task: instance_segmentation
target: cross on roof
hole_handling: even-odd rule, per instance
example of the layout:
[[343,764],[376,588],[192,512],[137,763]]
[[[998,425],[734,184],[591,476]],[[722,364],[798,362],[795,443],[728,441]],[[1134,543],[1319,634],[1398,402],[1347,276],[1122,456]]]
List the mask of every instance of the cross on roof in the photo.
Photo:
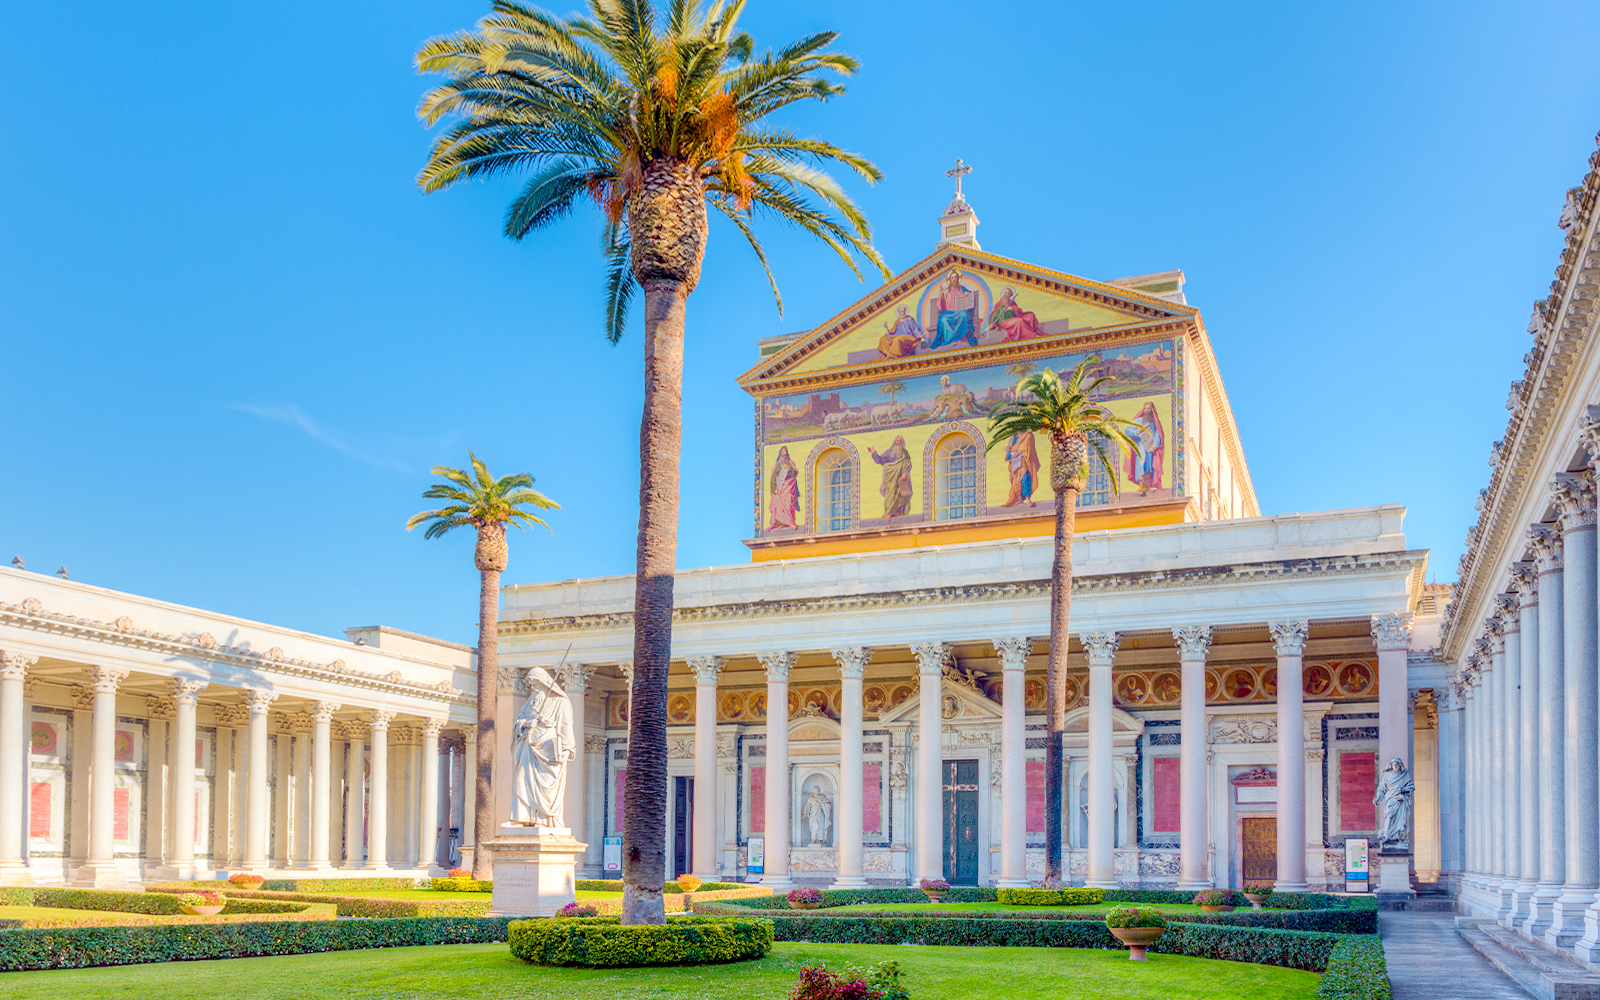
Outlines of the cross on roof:
[[962,180],[964,176],[972,171],[972,168],[964,163],[962,159],[958,157],[955,162],[955,166],[951,169],[946,171],[947,176],[954,177],[957,185],[956,194],[956,200],[963,200],[962,185]]

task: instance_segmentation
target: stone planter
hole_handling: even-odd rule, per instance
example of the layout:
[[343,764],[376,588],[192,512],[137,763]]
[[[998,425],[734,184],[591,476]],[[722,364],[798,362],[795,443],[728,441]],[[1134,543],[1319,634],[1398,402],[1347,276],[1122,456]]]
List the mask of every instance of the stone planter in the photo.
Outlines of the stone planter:
[[1202,912],[1211,913],[1232,912],[1237,908],[1233,905],[1201,905]]
[[1248,892],[1243,894],[1250,903],[1253,909],[1258,911],[1262,909],[1262,905],[1270,896],[1248,893]]
[[1119,941],[1128,946],[1130,953],[1130,961],[1147,961],[1146,949],[1164,933],[1164,927],[1131,927],[1129,928],[1109,928],[1111,932]]
[[220,914],[224,908],[224,905],[202,906],[193,906],[185,904],[180,904],[181,909],[187,914],[202,916],[214,916]]
[[941,902],[947,891],[922,890],[931,903],[937,903]]
[[820,902],[803,902],[789,901],[788,905],[791,909],[800,910],[813,910],[820,907]]

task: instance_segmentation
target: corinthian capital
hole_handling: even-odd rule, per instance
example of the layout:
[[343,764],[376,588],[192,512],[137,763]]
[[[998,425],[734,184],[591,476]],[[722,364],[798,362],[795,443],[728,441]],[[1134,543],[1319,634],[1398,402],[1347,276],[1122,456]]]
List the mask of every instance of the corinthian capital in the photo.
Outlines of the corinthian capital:
[[1024,670],[1028,659],[1032,652],[1034,641],[1028,637],[992,639],[992,644],[1001,663],[1002,670]]
[[194,707],[197,703],[200,692],[208,688],[208,682],[196,679],[182,678],[172,678],[173,696],[176,704],[187,707]]
[[1276,654],[1280,656],[1298,656],[1303,655],[1308,636],[1309,620],[1289,620],[1269,624],[1269,630],[1272,636]]
[[1180,661],[1204,661],[1212,639],[1212,628],[1207,625],[1187,625],[1173,628],[1172,632],[1178,651]]
[[16,652],[0,651],[0,680],[24,680],[27,670],[37,662],[37,657],[24,655]]
[[768,683],[787,683],[791,672],[796,662],[796,655],[788,650],[758,653],[758,659],[765,670]]
[[1600,407],[1591,406],[1579,417],[1577,437],[1579,443],[1587,449],[1591,462],[1600,461]]
[[1082,633],[1079,637],[1088,662],[1092,666],[1111,666],[1114,656],[1120,644],[1120,637],[1118,633],[1111,631]]
[[1550,501],[1558,510],[1563,532],[1596,525],[1596,491],[1593,471],[1587,469],[1577,473],[1564,473],[1553,478],[1550,488]]
[[370,710],[369,715],[369,725],[376,741],[378,734],[387,732],[390,724],[396,716],[396,712],[388,710]]
[[858,646],[854,647],[834,648],[830,653],[839,665],[841,677],[845,679],[859,679],[863,677],[866,665],[872,658],[873,650],[868,647]]
[[278,698],[277,693],[259,690],[245,689],[244,696],[246,706],[250,715],[266,715],[272,702]]
[[720,675],[726,665],[726,660],[722,656],[696,656],[688,657],[687,661],[695,676],[697,685],[706,685],[715,686]]
[[97,694],[115,694],[122,681],[129,676],[130,670],[104,666],[85,667],[85,674],[89,680],[89,687]]
[[1561,538],[1562,534],[1559,524],[1546,525],[1540,524],[1528,528],[1528,542],[1533,551],[1536,569],[1539,574],[1561,571],[1563,567]]
[[1409,647],[1411,627],[1410,614],[1391,614],[1372,615],[1371,631],[1377,650],[1403,650]]
[[311,713],[314,723],[331,723],[333,715],[343,707],[339,704],[326,701],[318,701],[313,704]]
[[943,666],[950,653],[948,644],[941,642],[912,643],[910,647],[918,663],[918,670],[920,675],[941,675]]
[[569,662],[562,665],[557,671],[557,677],[563,688],[568,694],[580,694],[586,691],[588,681],[596,669],[596,665]]

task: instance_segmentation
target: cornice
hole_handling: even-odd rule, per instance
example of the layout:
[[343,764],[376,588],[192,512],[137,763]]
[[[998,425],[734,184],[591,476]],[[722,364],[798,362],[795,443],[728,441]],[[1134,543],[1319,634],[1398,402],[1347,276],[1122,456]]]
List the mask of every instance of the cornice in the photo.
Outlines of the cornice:
[[[880,610],[1024,600],[1047,600],[1051,581],[1044,579],[997,584],[982,584],[876,592],[863,594],[734,603],[674,608],[674,626],[723,621],[772,619],[817,614],[839,615]],[[1211,566],[1184,569],[1074,577],[1073,596],[1209,586],[1220,586],[1327,575],[1363,575],[1404,570],[1410,574],[1426,563],[1427,549],[1372,554]],[[499,638],[632,629],[633,618],[631,611],[500,622]]]
[[84,640],[190,659],[243,667],[253,671],[337,682],[342,685],[443,701],[471,701],[446,681],[431,685],[404,680],[399,670],[381,675],[353,669],[340,658],[324,664],[290,657],[279,647],[258,651],[218,644],[208,632],[192,636],[180,636],[139,628],[127,617],[108,622],[46,611],[38,598],[30,598],[17,604],[0,604],[0,623],[36,632]]
[[[1212,404],[1214,417],[1224,430],[1223,440],[1235,472],[1235,478],[1243,483],[1246,502],[1238,516],[1260,516],[1260,508],[1227,394],[1222,384],[1220,370],[1202,320],[1196,314],[1190,333],[1196,355],[1202,362],[1199,367],[1205,391]],[[1191,495],[1198,495],[1198,490],[1190,488]]]
[[1481,616],[1477,610],[1501,588],[1499,579],[1490,579],[1507,544],[1519,544],[1526,524],[1514,523],[1521,500],[1532,489],[1543,490],[1544,483],[1531,481],[1556,429],[1552,423],[1566,404],[1582,353],[1590,346],[1596,323],[1597,289],[1600,285],[1600,235],[1596,231],[1596,203],[1600,198],[1600,151],[1589,157],[1590,170],[1579,187],[1570,190],[1560,219],[1567,233],[1548,298],[1537,303],[1529,328],[1535,339],[1534,347],[1525,357],[1527,368],[1524,378],[1513,384],[1507,432],[1491,451],[1491,479],[1479,499],[1479,518],[1470,531],[1459,567],[1457,588],[1441,630],[1440,646],[1446,660],[1455,661],[1462,656],[1473,637],[1472,621]]

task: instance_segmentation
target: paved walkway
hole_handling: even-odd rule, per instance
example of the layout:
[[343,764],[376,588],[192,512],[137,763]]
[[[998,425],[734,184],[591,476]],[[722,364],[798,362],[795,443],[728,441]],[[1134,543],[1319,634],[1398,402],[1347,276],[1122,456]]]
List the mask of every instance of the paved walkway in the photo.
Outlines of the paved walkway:
[[1453,914],[1444,912],[1384,911],[1379,913],[1379,924],[1394,1000],[1528,1000],[1528,996],[1471,947],[1455,930]]

